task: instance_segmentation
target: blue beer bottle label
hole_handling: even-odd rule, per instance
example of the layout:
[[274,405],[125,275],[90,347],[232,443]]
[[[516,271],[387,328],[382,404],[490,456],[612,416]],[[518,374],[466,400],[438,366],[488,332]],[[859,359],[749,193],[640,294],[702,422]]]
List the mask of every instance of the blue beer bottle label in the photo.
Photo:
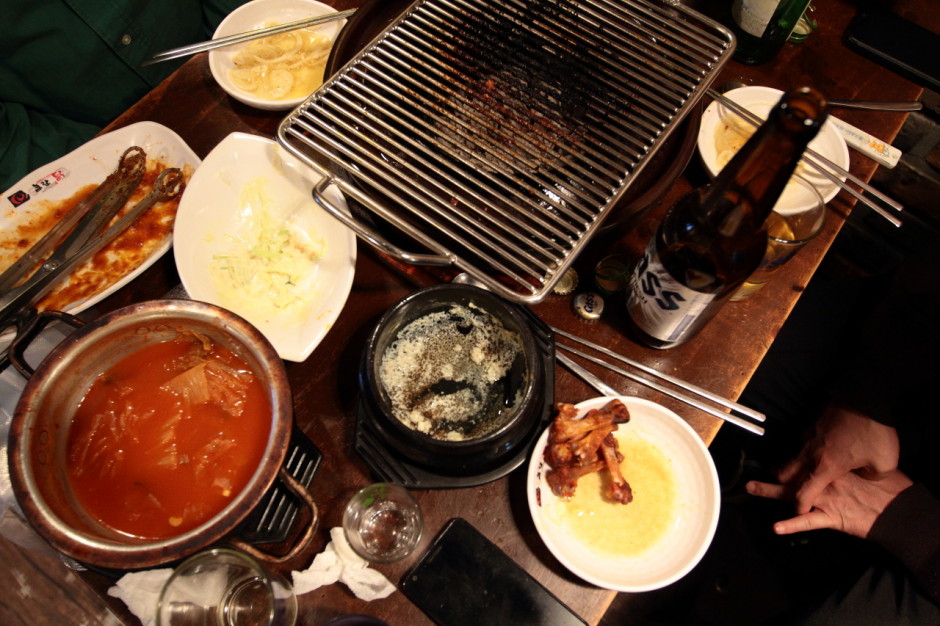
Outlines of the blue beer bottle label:
[[634,322],[640,330],[661,341],[670,342],[678,342],[715,298],[714,294],[698,292],[680,283],[668,272],[659,259],[654,240],[648,247],[644,256],[632,274],[629,287],[628,310]]

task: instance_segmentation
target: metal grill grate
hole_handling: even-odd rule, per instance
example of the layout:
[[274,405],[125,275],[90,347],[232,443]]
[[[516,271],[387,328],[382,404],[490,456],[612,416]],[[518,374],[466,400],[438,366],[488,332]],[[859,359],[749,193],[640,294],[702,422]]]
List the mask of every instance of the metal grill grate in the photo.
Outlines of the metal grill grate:
[[[535,303],[547,294],[651,156],[702,95],[733,50],[733,37],[726,29],[678,3],[641,0],[419,0],[281,123],[278,142],[327,178],[313,191],[317,201],[373,245],[406,262],[452,265],[510,300]],[[328,184],[334,184],[374,215],[428,249],[419,253],[406,252],[366,219],[346,214],[323,194]]]

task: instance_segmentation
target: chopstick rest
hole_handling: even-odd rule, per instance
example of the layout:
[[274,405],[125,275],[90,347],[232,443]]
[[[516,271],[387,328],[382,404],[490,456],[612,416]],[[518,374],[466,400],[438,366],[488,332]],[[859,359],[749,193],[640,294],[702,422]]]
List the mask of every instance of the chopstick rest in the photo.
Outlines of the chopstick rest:
[[846,122],[831,115],[830,120],[843,137],[848,145],[876,162],[889,168],[895,167],[902,156],[902,152],[893,146]]

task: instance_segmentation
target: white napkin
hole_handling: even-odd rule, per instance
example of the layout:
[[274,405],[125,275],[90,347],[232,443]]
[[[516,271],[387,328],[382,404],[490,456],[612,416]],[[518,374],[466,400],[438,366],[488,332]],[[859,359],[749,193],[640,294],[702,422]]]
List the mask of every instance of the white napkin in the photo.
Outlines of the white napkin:
[[321,553],[317,555],[309,568],[303,571],[295,571],[292,575],[295,594],[302,595],[318,588],[338,581],[343,583],[360,599],[367,601],[384,598],[395,591],[395,586],[381,573],[368,567],[368,562],[355,553],[349,545],[342,528],[331,528],[330,534],[332,540]]
[[160,592],[173,570],[168,568],[126,573],[114,586],[108,589],[108,595],[119,598],[127,605],[129,610],[139,619],[144,626],[152,626],[156,619],[156,610]]

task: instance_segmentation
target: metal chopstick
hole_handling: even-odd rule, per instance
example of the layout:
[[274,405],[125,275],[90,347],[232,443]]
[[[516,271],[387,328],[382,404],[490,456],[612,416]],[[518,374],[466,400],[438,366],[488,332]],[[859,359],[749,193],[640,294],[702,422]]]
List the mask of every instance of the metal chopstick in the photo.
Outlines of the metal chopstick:
[[[766,417],[763,413],[729,400],[696,385],[670,375],[665,374],[607,348],[557,328],[551,330],[558,336],[564,337],[595,350],[613,359],[618,360],[647,374],[657,378],[739,414],[759,422],[765,421]],[[763,428],[732,414],[726,413],[706,404],[693,397],[657,383],[635,373],[630,372],[575,348],[559,343],[555,347],[570,352],[606,368],[629,379],[647,386],[713,415],[757,434],[763,434]],[[601,390],[593,381],[596,380],[606,387],[605,393],[611,388],[588,372],[592,381],[573,368],[574,372],[583,378],[596,389]],[[556,352],[556,356],[566,367],[571,360]]]
[[567,356],[556,351],[555,358],[570,370],[586,382],[598,392],[605,396],[610,397],[622,395],[615,389],[606,384],[605,382]]
[[[764,428],[732,414],[726,413],[712,406],[706,404],[690,396],[664,386],[618,367],[571,347],[558,344],[555,348],[561,348],[604,367],[614,372],[644,385],[705,412],[713,416],[733,424],[758,435],[764,435]],[[600,392],[610,396],[609,392],[614,390],[563,355],[556,353],[556,358]],[[616,392],[612,395],[622,395]],[[600,387],[595,383],[601,382]]]
[[177,58],[249,41],[269,36],[322,24],[351,17],[355,13],[356,9],[352,9],[304,19],[284,24],[219,38],[168,50],[154,54],[151,58],[141,63],[141,67]]
[[828,100],[829,105],[834,107],[841,108],[874,111],[915,112],[923,109],[923,104],[919,101],[871,101],[849,100]]
[[640,362],[615,352],[603,346],[562,330],[553,327],[552,331],[556,334],[581,344],[622,362],[649,375],[659,378],[676,386],[689,391],[724,407],[761,422],[765,421],[766,417],[763,413],[727,399],[708,390],[673,376],[658,371]]
[[[896,227],[901,227],[901,220],[887,212],[883,208],[839,178],[837,174],[844,177],[883,201],[894,209],[899,211],[903,210],[903,205],[883,194],[849,172],[822,155],[811,149],[807,149],[804,159],[807,163],[828,179],[874,210]],[[709,96],[720,102],[732,111],[753,125],[758,126],[764,121],[744,107],[714,90],[710,88],[707,92]]]

